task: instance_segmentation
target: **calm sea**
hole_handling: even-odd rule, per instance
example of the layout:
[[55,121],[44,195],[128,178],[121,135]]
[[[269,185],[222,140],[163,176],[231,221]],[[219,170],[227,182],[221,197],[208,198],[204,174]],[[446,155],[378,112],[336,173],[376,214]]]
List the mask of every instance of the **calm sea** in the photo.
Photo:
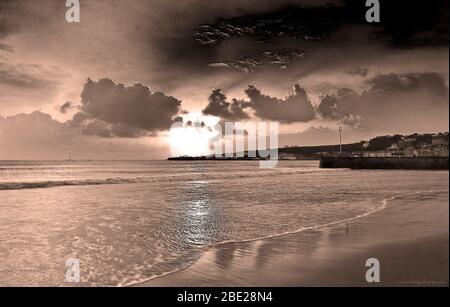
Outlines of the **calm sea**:
[[449,175],[448,171],[387,171],[318,169],[318,161],[280,161],[276,169],[260,169],[257,161],[194,162],[172,161],[95,161],[90,162],[64,161],[0,161],[0,286],[29,285],[66,286],[66,259],[79,258],[81,271],[81,285],[128,285],[146,280],[184,268],[193,263],[208,247],[231,241],[239,242],[281,235],[361,217],[384,208],[392,197],[424,191],[448,194]]

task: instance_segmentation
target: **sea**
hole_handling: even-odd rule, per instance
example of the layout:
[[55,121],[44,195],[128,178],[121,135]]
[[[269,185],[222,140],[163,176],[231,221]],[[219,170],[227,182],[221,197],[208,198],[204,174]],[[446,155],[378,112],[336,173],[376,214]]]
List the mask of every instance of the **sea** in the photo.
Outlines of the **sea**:
[[[449,171],[319,169],[319,161],[280,161],[274,169],[261,169],[258,161],[0,161],[0,286],[128,286],[137,284],[187,268],[211,247],[232,242],[243,242],[282,236],[362,218],[387,207],[395,197],[423,192],[448,200]],[[73,269],[74,259],[79,267],[79,282],[69,278]]]

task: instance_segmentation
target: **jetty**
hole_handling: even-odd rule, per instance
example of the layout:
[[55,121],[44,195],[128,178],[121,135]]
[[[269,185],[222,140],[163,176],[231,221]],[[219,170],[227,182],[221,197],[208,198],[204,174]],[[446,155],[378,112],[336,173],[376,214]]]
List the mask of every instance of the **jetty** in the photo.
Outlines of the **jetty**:
[[355,156],[329,155],[320,157],[320,168],[338,168],[361,169],[394,169],[417,170],[449,170],[449,157],[375,157]]

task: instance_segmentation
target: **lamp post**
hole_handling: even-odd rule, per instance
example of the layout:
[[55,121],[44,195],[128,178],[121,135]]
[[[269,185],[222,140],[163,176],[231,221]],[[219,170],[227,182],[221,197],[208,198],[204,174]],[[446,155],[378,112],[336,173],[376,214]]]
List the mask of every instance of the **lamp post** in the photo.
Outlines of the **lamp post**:
[[342,134],[343,128],[341,127],[339,127],[339,131],[340,145],[340,153],[342,153]]

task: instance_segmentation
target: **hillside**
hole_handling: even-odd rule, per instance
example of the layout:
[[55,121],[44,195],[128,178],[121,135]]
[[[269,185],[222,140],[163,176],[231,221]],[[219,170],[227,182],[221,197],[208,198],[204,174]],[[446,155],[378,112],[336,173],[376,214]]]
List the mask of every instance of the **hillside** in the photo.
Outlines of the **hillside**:
[[[440,139],[440,143],[446,144],[448,147],[449,135],[447,131],[446,133],[432,134],[426,134],[396,135],[379,136],[368,141],[362,141],[357,143],[343,144],[341,149],[348,152],[369,151],[385,151],[394,147],[399,148],[405,147],[416,148],[433,145],[433,139]],[[297,146],[280,148],[279,153],[281,157],[285,156],[294,156],[297,158],[317,158],[320,153],[327,152],[336,152],[340,150],[340,145],[324,145],[322,146],[309,146],[301,147]]]

